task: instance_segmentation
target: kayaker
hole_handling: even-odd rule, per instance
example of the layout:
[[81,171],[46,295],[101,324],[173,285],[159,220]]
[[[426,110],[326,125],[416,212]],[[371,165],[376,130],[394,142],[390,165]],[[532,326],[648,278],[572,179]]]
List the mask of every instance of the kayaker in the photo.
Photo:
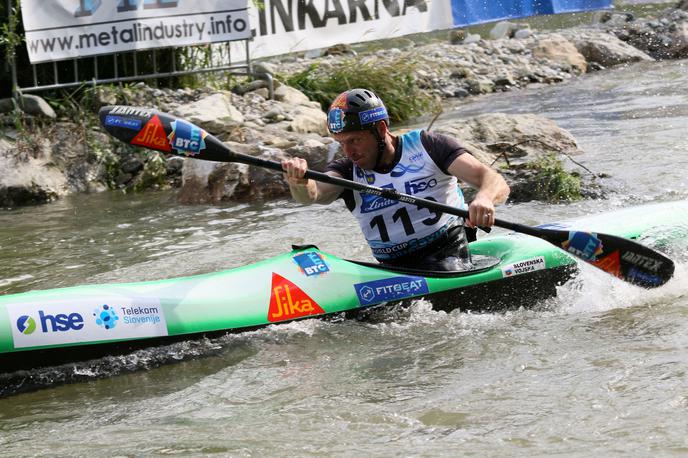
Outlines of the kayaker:
[[339,95],[328,109],[328,130],[340,145],[346,157],[330,162],[325,169],[327,174],[381,187],[392,187],[398,191],[461,208],[467,207],[457,179],[475,188],[478,192],[468,206],[469,220],[464,222],[463,218],[372,195],[344,189],[337,186],[303,178],[309,164],[303,158],[292,158],[282,161],[286,181],[295,200],[305,204],[328,204],[341,197],[357,219],[375,258],[383,264],[446,271],[467,270],[472,267],[468,245],[476,236],[476,226],[492,227],[495,216],[495,205],[505,201],[510,190],[502,176],[476,159],[454,139],[447,136],[418,129],[401,135],[393,135],[389,129],[389,117],[382,100],[368,89],[352,89]]

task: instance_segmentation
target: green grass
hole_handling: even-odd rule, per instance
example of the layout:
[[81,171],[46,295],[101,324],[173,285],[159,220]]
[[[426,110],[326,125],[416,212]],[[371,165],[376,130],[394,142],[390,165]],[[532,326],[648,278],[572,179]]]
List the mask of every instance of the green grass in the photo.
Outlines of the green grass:
[[340,63],[331,68],[323,69],[314,64],[302,72],[281,78],[289,85],[300,90],[312,100],[319,102],[325,111],[337,95],[347,90],[355,88],[364,88],[374,91],[384,102],[392,122],[403,122],[422,115],[439,111],[441,107],[438,99],[424,91],[417,84],[414,76],[416,69],[416,64],[411,62],[388,64],[374,64],[370,62],[364,62],[359,59],[353,58]]

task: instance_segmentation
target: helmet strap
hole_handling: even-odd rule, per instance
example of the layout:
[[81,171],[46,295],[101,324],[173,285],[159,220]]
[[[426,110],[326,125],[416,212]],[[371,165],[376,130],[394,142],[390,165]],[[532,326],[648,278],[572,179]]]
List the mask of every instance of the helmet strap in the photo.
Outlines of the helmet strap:
[[379,133],[377,127],[377,122],[376,124],[371,125],[370,129],[377,140],[377,146],[378,148],[376,162],[373,168],[378,169],[384,153],[386,145],[383,137]]

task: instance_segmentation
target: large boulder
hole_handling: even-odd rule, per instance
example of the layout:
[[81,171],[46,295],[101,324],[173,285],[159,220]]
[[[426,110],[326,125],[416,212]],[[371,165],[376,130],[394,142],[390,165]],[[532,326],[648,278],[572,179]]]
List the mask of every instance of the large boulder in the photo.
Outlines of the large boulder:
[[[667,52],[672,58],[679,59],[688,58],[688,22],[684,22],[676,26],[676,30],[672,33],[672,43]],[[688,0],[685,8],[688,12]]]
[[587,65],[586,58],[581,54],[573,43],[561,35],[553,34],[547,38],[537,41],[532,49],[532,54],[534,58],[546,59],[556,63],[562,66],[566,69],[570,68],[575,73],[585,73],[587,69]]
[[654,59],[646,53],[624,42],[615,36],[604,32],[585,32],[569,36],[580,53],[589,62],[593,62],[605,67],[611,67],[623,64],[641,61],[652,61]]
[[[179,200],[183,203],[216,203],[224,201],[242,201],[265,200],[288,196],[289,190],[282,177],[282,173],[258,167],[250,167],[244,164],[232,163],[221,163],[190,159],[186,159],[182,175],[182,186],[179,193]],[[279,162],[287,155],[281,150],[258,145],[249,145],[227,142],[227,146],[239,153]]]
[[568,131],[559,127],[552,120],[532,114],[513,114],[494,113],[482,115],[462,121],[447,121],[441,122],[435,127],[436,131],[456,138],[483,162],[490,164],[496,162],[511,164],[520,164],[536,160],[545,152],[559,152],[567,154],[573,154],[580,153],[576,140]]
[[52,165],[51,146],[47,139],[41,139],[30,145],[24,142],[17,144],[0,138],[0,207],[11,207],[44,203],[54,200],[67,193],[67,179],[56,166]]
[[198,100],[195,102],[179,106],[175,109],[174,114],[179,117],[187,120],[214,134],[220,134],[226,132],[230,132],[238,125],[244,123],[244,116],[232,103],[232,94],[227,92],[218,92]]
[[94,192],[102,191],[106,189],[104,184],[107,180],[107,166],[118,159],[111,157],[111,152],[109,148],[110,138],[107,134],[99,131],[80,129],[72,122],[57,122],[51,130],[51,149],[50,156],[53,163],[62,173],[66,179],[67,193]]

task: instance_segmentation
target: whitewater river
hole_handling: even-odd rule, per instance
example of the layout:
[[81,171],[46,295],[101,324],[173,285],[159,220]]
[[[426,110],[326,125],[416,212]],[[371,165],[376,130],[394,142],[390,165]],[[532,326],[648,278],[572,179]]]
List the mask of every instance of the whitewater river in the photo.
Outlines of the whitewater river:
[[[688,293],[685,249],[674,248],[670,254],[677,262],[677,278],[654,292],[632,287],[585,266],[579,279],[560,288],[559,297],[533,309],[491,314],[439,313],[422,301],[407,311],[368,322],[324,322],[313,320],[197,342],[189,342],[102,361],[75,369],[33,373],[33,383],[72,382],[0,399],[0,456],[278,455],[391,456],[617,455],[668,456],[688,454]],[[135,196],[112,193],[70,198],[53,204],[0,212],[0,292],[7,293],[79,284],[148,280],[213,271],[247,264],[288,250],[291,243],[313,243],[336,255],[369,260],[369,253],[355,223],[342,205],[306,209],[284,200],[261,205],[179,206],[169,193]],[[614,191],[604,200],[564,205],[533,203],[501,207],[501,218],[532,225],[650,202],[688,199],[688,61],[634,65],[583,77],[569,84],[493,96],[447,108],[444,117],[457,119],[490,111],[540,113],[572,132],[586,153],[575,158],[593,171],[611,175],[603,182]]]

